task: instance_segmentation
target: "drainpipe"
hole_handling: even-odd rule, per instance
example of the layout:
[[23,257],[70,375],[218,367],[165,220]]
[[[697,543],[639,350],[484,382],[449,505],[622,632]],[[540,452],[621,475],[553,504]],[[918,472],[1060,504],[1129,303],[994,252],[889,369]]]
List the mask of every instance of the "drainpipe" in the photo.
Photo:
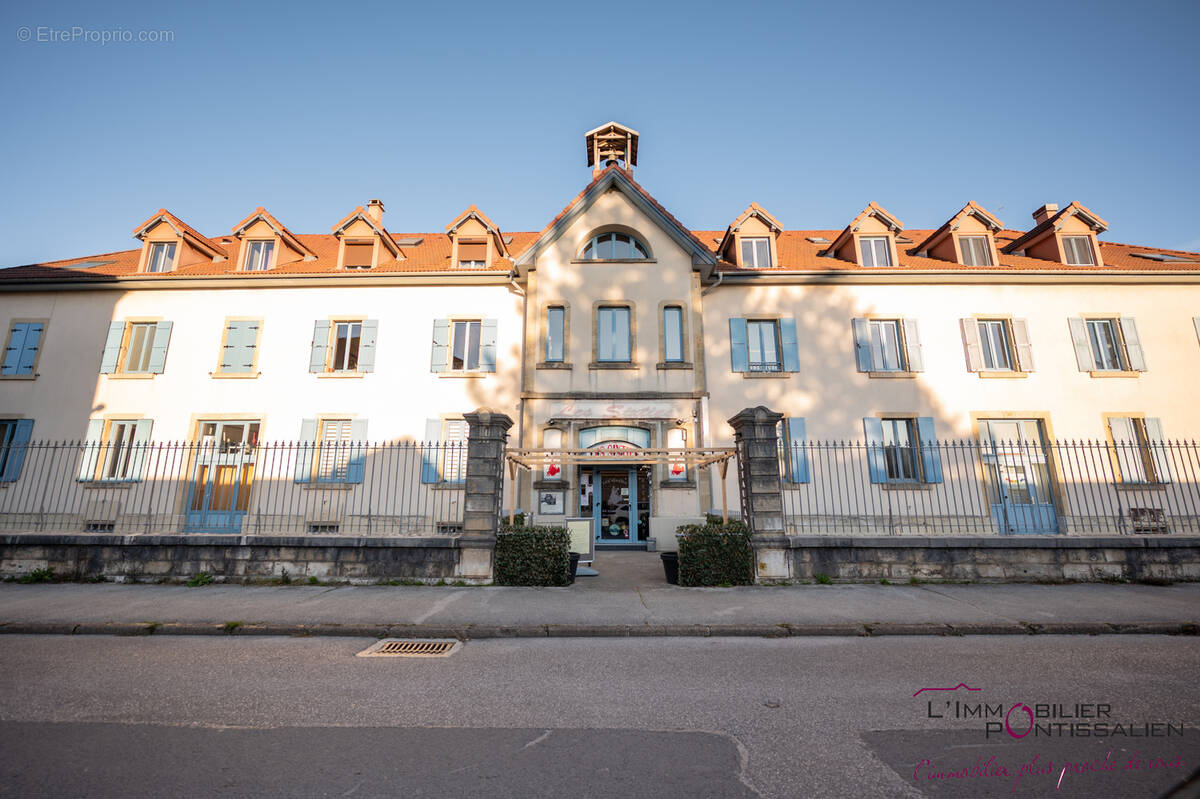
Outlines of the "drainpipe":
[[718,272],[718,277],[716,282],[705,288],[701,292],[701,296],[704,296],[712,290],[720,286],[723,282],[724,272]]
[[[527,388],[526,379],[526,341],[528,314],[528,297],[526,291],[516,283],[517,272],[513,256],[505,256],[512,266],[511,270],[508,274],[509,283],[524,300],[522,307],[522,326],[520,371],[519,378],[519,397],[517,401],[517,448],[523,447],[524,435],[525,408],[523,396]],[[510,507],[516,507],[521,496],[520,486],[525,470],[519,468],[512,482],[512,489],[515,495],[510,502]],[[531,518],[532,510],[527,510],[527,518]]]

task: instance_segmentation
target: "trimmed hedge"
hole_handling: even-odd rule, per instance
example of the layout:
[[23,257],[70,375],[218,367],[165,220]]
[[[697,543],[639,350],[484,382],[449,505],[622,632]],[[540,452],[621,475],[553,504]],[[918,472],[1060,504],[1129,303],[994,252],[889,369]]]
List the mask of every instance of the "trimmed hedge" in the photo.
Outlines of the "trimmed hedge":
[[678,528],[677,535],[679,546],[679,578],[681,586],[704,586],[749,585],[754,583],[754,553],[747,524],[739,520],[732,520],[726,523],[711,518],[705,525],[685,525]]
[[568,584],[570,567],[569,534],[565,527],[540,526],[532,527],[502,525],[497,535],[494,557],[494,582],[499,585],[516,586],[564,586]]

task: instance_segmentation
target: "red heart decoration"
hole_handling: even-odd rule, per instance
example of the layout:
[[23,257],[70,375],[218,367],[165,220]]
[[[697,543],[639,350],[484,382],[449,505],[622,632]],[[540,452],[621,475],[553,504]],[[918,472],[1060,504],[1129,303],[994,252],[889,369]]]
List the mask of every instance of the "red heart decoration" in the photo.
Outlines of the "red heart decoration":
[[552,463],[547,469],[547,475],[552,477],[558,475],[561,471],[560,467]]

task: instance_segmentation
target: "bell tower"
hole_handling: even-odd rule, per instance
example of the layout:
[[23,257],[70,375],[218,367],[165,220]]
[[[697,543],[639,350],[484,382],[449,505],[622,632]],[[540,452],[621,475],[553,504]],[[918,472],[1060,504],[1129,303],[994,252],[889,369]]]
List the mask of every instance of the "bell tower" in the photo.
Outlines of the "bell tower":
[[637,155],[639,132],[615,122],[609,122],[586,133],[587,164],[593,168],[593,177],[597,176],[607,167],[615,164],[623,167],[627,172],[632,173],[632,168],[637,165]]

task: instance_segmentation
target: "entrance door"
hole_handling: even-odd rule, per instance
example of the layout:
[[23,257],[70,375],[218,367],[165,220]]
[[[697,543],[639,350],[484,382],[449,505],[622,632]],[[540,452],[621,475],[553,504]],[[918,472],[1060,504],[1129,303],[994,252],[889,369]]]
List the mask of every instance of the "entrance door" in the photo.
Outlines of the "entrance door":
[[993,518],[1001,534],[1051,534],[1059,532],[1045,441],[1040,420],[980,420],[980,431],[985,477]]
[[591,515],[595,522],[595,539],[598,544],[635,544],[646,541],[649,530],[650,503],[649,468],[615,466],[611,467],[585,467],[580,469],[580,515]]
[[258,444],[259,422],[201,422],[200,435],[194,454],[185,515],[184,532],[239,533],[248,508],[255,463],[255,450]]

